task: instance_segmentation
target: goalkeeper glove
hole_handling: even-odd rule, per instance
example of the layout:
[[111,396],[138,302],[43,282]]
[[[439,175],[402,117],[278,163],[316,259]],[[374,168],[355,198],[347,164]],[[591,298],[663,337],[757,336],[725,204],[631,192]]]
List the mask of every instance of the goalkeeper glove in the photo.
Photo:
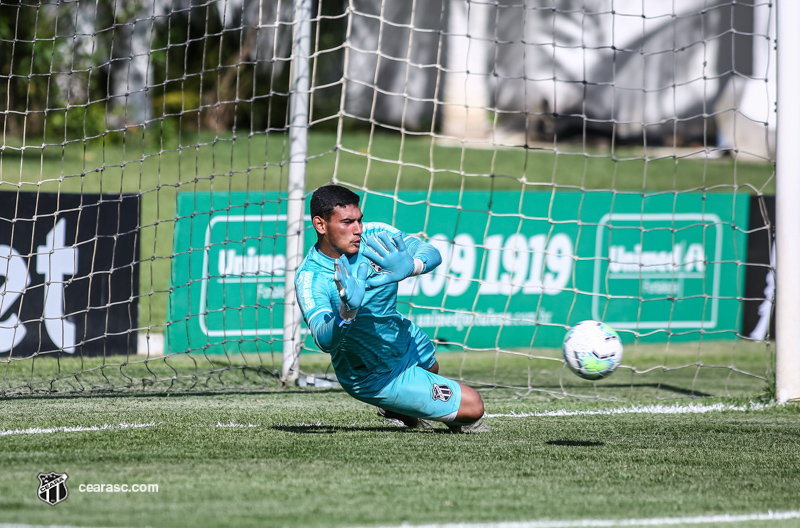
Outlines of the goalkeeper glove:
[[350,318],[355,317],[355,312],[360,307],[365,295],[366,287],[366,279],[370,265],[364,262],[360,264],[355,275],[353,275],[349,262],[345,256],[341,256],[334,264],[335,268],[334,279],[342,302],[348,312],[352,312]]
[[384,272],[370,278],[367,282],[367,286],[371,289],[395,282],[399,282],[415,273],[415,263],[413,257],[408,253],[405,242],[401,233],[397,233],[394,237],[390,238],[387,232],[383,231],[377,235],[380,241],[374,236],[367,240],[367,248],[363,250],[363,255],[380,266]]

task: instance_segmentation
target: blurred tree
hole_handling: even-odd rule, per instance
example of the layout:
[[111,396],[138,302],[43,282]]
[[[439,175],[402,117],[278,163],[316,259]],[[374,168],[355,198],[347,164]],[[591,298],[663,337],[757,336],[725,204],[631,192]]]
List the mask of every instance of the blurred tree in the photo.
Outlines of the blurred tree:
[[[247,128],[254,131],[286,129],[289,94],[289,67],[291,54],[293,3],[285,0],[203,2],[199,0],[97,0],[90,2],[35,2],[31,0],[11,0],[0,4],[0,63],[0,123],[7,135],[26,135],[49,144],[97,138],[115,140],[131,127],[158,128],[159,136],[175,137],[179,130],[227,130]],[[313,119],[324,127],[327,121],[334,127],[341,100],[345,34],[347,25],[346,0],[315,1],[313,85]]]

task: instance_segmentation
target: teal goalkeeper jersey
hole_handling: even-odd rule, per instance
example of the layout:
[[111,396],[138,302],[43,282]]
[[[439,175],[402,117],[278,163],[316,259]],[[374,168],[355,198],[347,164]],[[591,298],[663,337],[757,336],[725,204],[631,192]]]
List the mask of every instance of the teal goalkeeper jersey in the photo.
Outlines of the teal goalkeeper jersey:
[[[295,281],[296,292],[301,310],[315,341],[320,349],[331,354],[332,364],[340,382],[356,389],[360,386],[367,386],[371,377],[390,371],[402,360],[413,340],[419,345],[428,340],[427,336],[414,324],[397,311],[397,299],[398,283],[392,283],[367,291],[363,302],[353,322],[342,325],[338,313],[341,301],[334,279],[334,260],[322,253],[314,246],[299,267]],[[379,273],[369,259],[361,255],[368,239],[382,231],[387,231],[391,237],[402,231],[383,223],[365,223],[359,253],[348,258],[352,270],[356,271],[362,262],[367,262],[370,266],[368,278]],[[423,274],[434,268],[442,259],[434,247],[412,236],[402,233],[409,253],[427,263]]]

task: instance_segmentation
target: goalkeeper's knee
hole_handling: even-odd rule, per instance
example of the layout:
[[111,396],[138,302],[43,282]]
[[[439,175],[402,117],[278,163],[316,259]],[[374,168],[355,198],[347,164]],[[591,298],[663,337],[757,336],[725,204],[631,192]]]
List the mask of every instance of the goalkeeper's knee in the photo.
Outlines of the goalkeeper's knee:
[[462,392],[461,401],[458,412],[453,423],[457,425],[466,425],[474,423],[482,418],[485,411],[483,402],[481,397],[473,388],[461,385]]

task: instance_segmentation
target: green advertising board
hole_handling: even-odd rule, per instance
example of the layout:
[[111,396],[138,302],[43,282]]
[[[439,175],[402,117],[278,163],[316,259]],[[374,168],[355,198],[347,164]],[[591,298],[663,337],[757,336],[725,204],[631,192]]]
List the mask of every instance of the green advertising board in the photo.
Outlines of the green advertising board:
[[[637,333],[645,342],[734,338],[740,327],[746,235],[749,202],[732,194],[631,194],[604,192],[411,192],[368,194],[361,203],[366,222],[385,222],[426,239],[440,250],[444,263],[432,273],[400,283],[398,310],[442,343],[479,349],[560,346],[566,325],[586,319],[603,320],[617,329],[628,343]],[[169,352],[188,351],[209,353],[281,351],[284,299],[286,201],[277,193],[183,193],[178,195],[168,334]],[[317,239],[307,216],[306,251]]]

